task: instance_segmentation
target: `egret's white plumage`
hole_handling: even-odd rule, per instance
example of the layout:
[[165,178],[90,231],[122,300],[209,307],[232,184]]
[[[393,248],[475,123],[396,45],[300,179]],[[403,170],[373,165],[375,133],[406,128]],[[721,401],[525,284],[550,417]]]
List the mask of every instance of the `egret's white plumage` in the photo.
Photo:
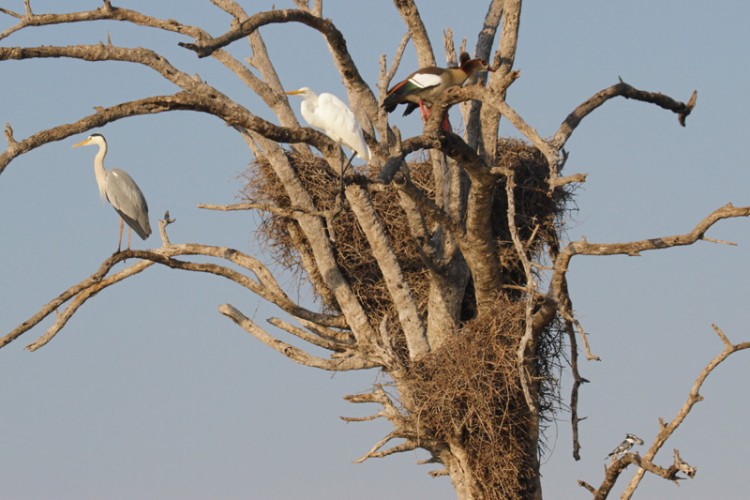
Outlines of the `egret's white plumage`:
[[144,240],[152,233],[149,221],[147,203],[143,194],[138,186],[128,173],[120,169],[105,169],[103,163],[104,158],[107,152],[107,144],[105,138],[100,134],[95,133],[80,142],[73,145],[73,147],[92,145],[97,145],[99,149],[94,161],[94,171],[100,195],[109,202],[121,217],[120,226],[120,235],[118,245],[120,251],[124,220],[129,225],[128,250],[130,246],[131,234],[133,230]]
[[366,143],[361,129],[353,112],[337,97],[329,93],[322,93],[318,95],[306,86],[296,90],[285,93],[289,95],[301,95],[303,99],[301,106],[301,114],[308,124],[321,130],[334,141],[352,150],[361,158],[366,161],[371,160],[371,153]]

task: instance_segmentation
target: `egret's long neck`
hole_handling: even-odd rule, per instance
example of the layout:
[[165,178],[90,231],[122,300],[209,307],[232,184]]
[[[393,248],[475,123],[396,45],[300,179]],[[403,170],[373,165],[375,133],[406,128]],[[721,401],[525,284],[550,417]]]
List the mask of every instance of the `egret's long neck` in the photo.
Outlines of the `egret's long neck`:
[[99,149],[95,157],[94,161],[94,165],[95,175],[101,197],[106,199],[105,188],[105,183],[107,172],[104,166],[103,162],[107,152],[107,148],[106,143],[102,144],[99,144]]

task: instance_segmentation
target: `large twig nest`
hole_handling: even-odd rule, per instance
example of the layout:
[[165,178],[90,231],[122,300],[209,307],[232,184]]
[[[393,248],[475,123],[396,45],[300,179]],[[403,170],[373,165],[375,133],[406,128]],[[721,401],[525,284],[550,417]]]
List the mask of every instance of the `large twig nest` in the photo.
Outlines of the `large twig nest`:
[[525,318],[524,305],[519,302],[510,302],[498,296],[498,307],[490,317],[477,317],[465,324],[458,334],[438,350],[422,358],[411,367],[409,390],[419,406],[409,412],[417,428],[415,432],[447,441],[460,437],[462,447],[471,451],[468,456],[478,480],[491,498],[513,498],[513,492],[524,490],[519,483],[524,477],[524,471],[534,470],[525,460],[529,452],[521,447],[528,442],[527,434],[532,427],[527,406],[521,390],[516,361],[516,353]]
[[[546,182],[548,167],[544,157],[534,148],[520,141],[507,139],[499,142],[498,166],[515,169],[516,175],[516,221],[521,239],[527,243],[529,257],[539,254],[546,244],[555,238],[568,194],[559,188],[549,197]],[[353,290],[362,301],[365,309],[375,321],[392,311],[392,302],[362,230],[347,205],[332,219],[331,235],[336,239],[335,250],[338,264]],[[388,185],[384,189],[371,191],[371,197],[407,280],[420,307],[426,305],[429,283],[429,277],[401,207],[396,185]],[[287,157],[311,196],[317,210],[323,212],[332,210],[340,193],[340,179],[322,158],[311,154],[288,151]],[[291,218],[265,212],[258,233],[269,245],[277,262],[291,269],[300,269],[300,252],[308,249],[306,241],[295,241],[290,235],[288,225],[295,222]],[[494,198],[494,233],[497,240],[503,269],[508,275],[505,283],[523,285],[524,280],[508,229],[505,181],[500,176]],[[278,180],[268,159],[260,157],[250,166],[244,196],[251,201],[271,203],[283,209],[292,205],[283,186]],[[435,188],[431,162],[424,160],[408,162],[408,172],[412,181],[434,200]],[[375,178],[379,172],[364,172],[360,174],[367,178]],[[325,306],[336,311],[337,305],[329,301]]]

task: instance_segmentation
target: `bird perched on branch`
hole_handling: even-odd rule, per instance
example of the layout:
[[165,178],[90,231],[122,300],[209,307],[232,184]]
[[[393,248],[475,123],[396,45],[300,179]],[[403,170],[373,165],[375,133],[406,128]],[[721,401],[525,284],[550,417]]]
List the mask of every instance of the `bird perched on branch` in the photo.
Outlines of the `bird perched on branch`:
[[288,95],[299,95],[303,97],[300,109],[303,117],[309,125],[319,129],[335,142],[350,149],[363,160],[367,161],[371,160],[371,153],[365,141],[362,130],[354,114],[346,104],[333,94],[325,93],[318,95],[308,87],[303,87],[297,90],[284,92]]
[[99,149],[94,160],[94,170],[101,197],[105,199],[110,203],[120,216],[120,227],[118,245],[118,252],[120,251],[124,226],[123,220],[129,225],[128,239],[128,250],[130,248],[133,229],[144,241],[152,233],[149,221],[147,203],[143,194],[138,186],[128,173],[118,168],[108,170],[104,168],[103,161],[107,153],[107,142],[101,134],[96,133],[91,135],[84,140],[71,146],[76,147],[92,145],[97,145]]
[[626,452],[630,450],[634,444],[643,445],[644,441],[634,434],[628,433],[625,439],[607,456],[610,457],[616,456]]
[[[407,104],[403,115],[406,116],[419,106],[423,120],[429,118],[431,105],[448,89],[455,86],[462,86],[469,77],[480,71],[492,71],[485,59],[471,59],[468,53],[463,52],[460,57],[460,66],[455,68],[428,67],[417,70],[387,91],[387,96],[382,105],[386,112],[390,113],[400,104]],[[451,130],[446,116],[442,127],[447,131]]]

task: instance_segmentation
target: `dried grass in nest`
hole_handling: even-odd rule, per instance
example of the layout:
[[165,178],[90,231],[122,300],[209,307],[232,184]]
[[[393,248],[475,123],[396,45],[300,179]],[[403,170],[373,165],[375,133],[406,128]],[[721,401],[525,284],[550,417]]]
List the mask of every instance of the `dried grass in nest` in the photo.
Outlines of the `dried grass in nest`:
[[[547,189],[548,166],[545,159],[537,149],[519,140],[501,139],[498,144],[497,166],[513,169],[515,173],[516,222],[522,241],[528,242],[529,258],[538,257],[545,245],[556,238],[569,193],[559,188],[551,198]],[[349,208],[345,207],[333,220],[333,227],[329,229],[336,238],[335,248],[337,261],[345,277],[375,323],[393,311],[392,300],[361,228]],[[383,190],[372,192],[371,197],[407,280],[421,310],[426,303],[429,286],[428,273],[421,260],[404,214],[395,186],[386,186]],[[333,207],[340,188],[340,180],[322,157],[291,151],[286,155],[313,199],[317,211],[326,211]],[[289,218],[264,212],[259,233],[269,246],[271,255],[285,267],[295,270],[301,269],[299,251],[310,251],[307,241],[293,241],[289,233],[288,225],[295,222]],[[498,180],[493,207],[494,231],[507,284],[525,285],[525,278],[508,230],[505,179],[501,176]],[[267,202],[287,209],[291,204],[283,186],[278,180],[267,158],[257,158],[254,171],[249,173],[245,196],[253,202]],[[409,162],[409,176],[433,201],[435,188],[431,162],[426,159]],[[329,300],[325,306],[336,311],[337,305]],[[372,179],[379,172],[362,172]],[[322,293],[323,297],[332,297],[331,293]]]
[[478,482],[486,489],[486,498],[514,498],[516,493],[524,490],[524,479],[531,480],[532,465],[527,461],[528,451],[522,447],[528,440],[529,417],[516,366],[516,352],[524,327],[524,307],[522,303],[499,300],[497,313],[489,317],[478,317],[468,323],[443,348],[422,358],[412,367],[410,388],[419,406],[411,412],[422,433],[446,441],[459,438],[465,448]]
[[[549,195],[546,180],[549,174],[549,165],[539,150],[525,142],[515,139],[502,139],[498,141],[497,151],[498,165],[515,171],[515,189],[516,223],[520,239],[527,244],[527,258],[538,257],[545,244],[556,241],[562,225],[562,219],[568,203],[572,196],[570,190],[563,188],[556,189],[553,195]],[[505,282],[525,286],[525,277],[508,229],[506,185],[505,177],[500,177],[497,187],[498,191],[493,208],[493,219],[497,222],[494,229],[506,278]]]
[[[330,230],[336,239],[336,260],[353,291],[359,298],[367,312],[377,321],[392,310],[392,301],[361,227],[349,207],[345,207],[334,219]],[[427,300],[428,285],[427,272],[421,261],[404,213],[399,204],[399,197],[395,188],[370,193],[373,203],[401,265],[405,277],[419,305],[424,306]],[[340,178],[332,172],[324,159],[307,153],[288,152],[287,156],[303,184],[309,192],[318,211],[326,211],[332,209],[340,189]],[[299,249],[289,234],[288,224],[294,222],[290,218],[266,212],[261,215],[262,222],[258,230],[263,239],[267,242],[276,261],[289,268],[297,270],[301,268]],[[252,202],[269,202],[281,208],[289,208],[291,204],[283,186],[278,180],[269,161],[265,158],[258,158],[254,165],[254,172],[248,173],[244,196]],[[431,166],[427,163],[412,167],[411,174],[417,184],[425,186],[431,185]],[[302,240],[302,251],[309,251],[309,244]],[[336,309],[336,305],[329,303],[328,307]],[[366,173],[377,175],[377,171]]]
[[[469,320],[445,346],[414,363],[409,379],[418,407],[412,410],[416,424],[427,435],[445,439],[454,438],[458,428],[465,446],[469,449],[479,481],[487,487],[487,498],[519,490],[520,484],[503,484],[508,478],[523,481],[528,450],[520,448],[527,442],[528,414],[518,378],[515,357],[518,343],[524,331],[524,305],[520,295],[510,292],[498,300],[499,305],[492,317],[480,317]],[[498,165],[516,171],[516,222],[523,242],[536,235],[529,247],[529,258],[538,255],[557,235],[559,223],[570,194],[561,190],[550,198],[545,181],[548,175],[548,164],[536,149],[520,141],[506,139],[499,142]],[[403,336],[398,334],[398,323],[391,299],[362,230],[346,205],[333,221],[336,257],[343,273],[375,324],[384,316],[389,315],[395,347],[406,352]],[[429,275],[420,259],[395,187],[390,186],[370,194],[419,306],[424,310],[429,288]],[[317,210],[324,211],[332,208],[340,188],[340,180],[323,158],[289,151],[288,157],[303,184],[309,191]],[[287,228],[293,219],[264,212],[259,230],[279,263],[291,268],[300,268],[299,251],[310,251],[307,241],[294,242]],[[543,412],[552,412],[557,390],[551,372],[559,359],[559,337],[550,326],[542,336],[537,347],[538,390]],[[505,180],[501,177],[498,182],[493,210],[496,237],[499,243],[504,270],[510,277],[506,282],[522,284],[524,278],[508,231]],[[268,159],[260,158],[255,162],[255,172],[249,174],[245,195],[253,202],[268,202],[283,208],[292,206]],[[428,160],[409,163],[410,179],[434,198],[432,166]],[[378,172],[363,172],[371,178]]]

